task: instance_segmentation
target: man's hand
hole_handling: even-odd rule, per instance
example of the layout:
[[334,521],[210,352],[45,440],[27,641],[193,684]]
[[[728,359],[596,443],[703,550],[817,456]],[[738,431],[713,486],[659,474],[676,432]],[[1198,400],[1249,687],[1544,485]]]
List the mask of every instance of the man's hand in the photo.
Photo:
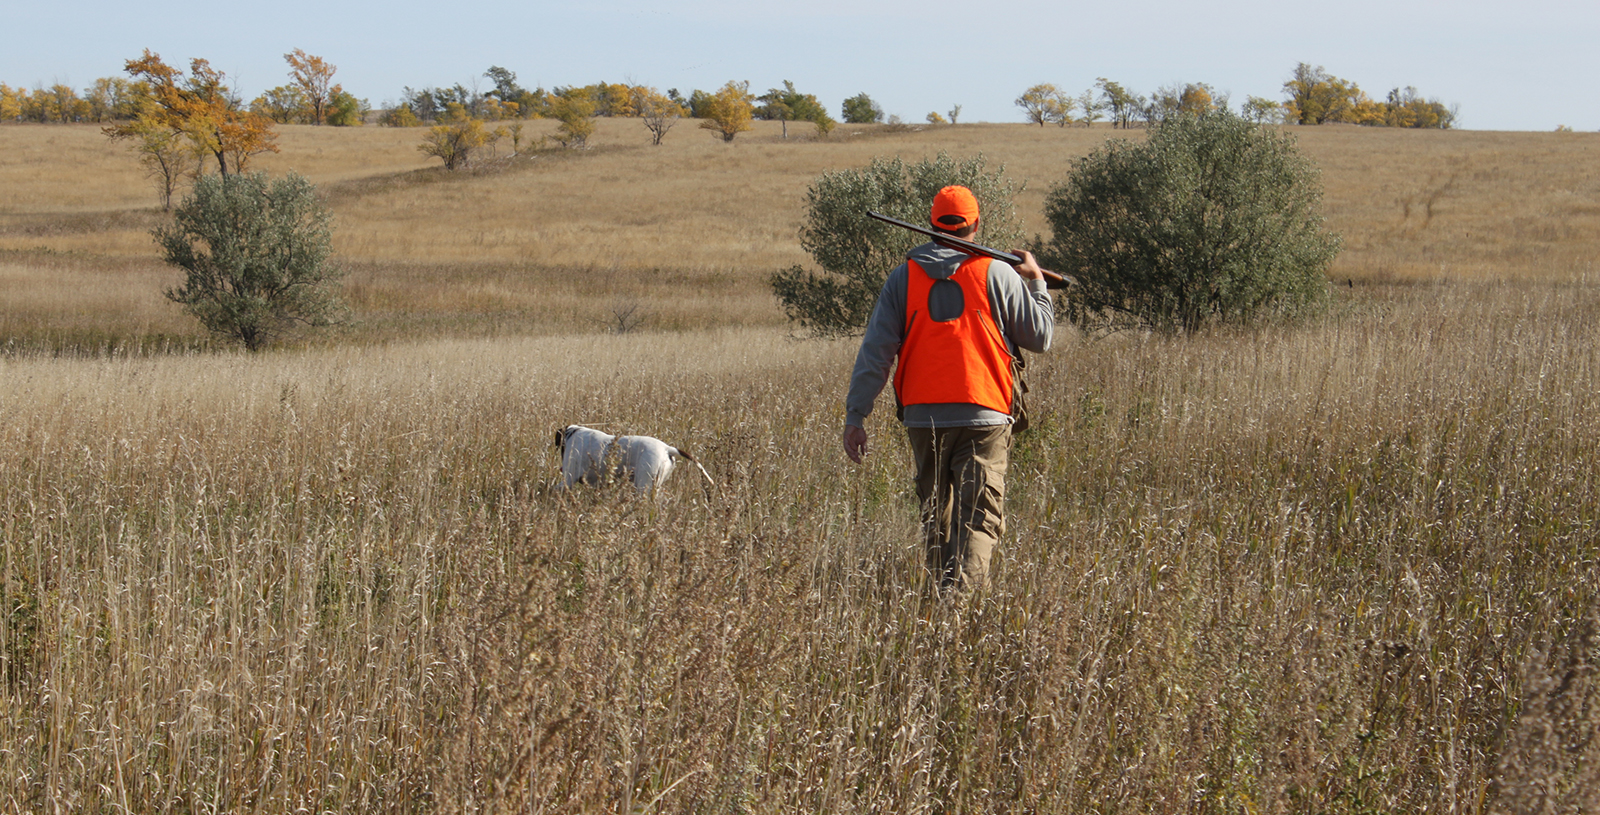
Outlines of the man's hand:
[[842,442],[845,453],[852,462],[860,463],[867,452],[867,433],[863,428],[847,424],[843,432]]
[[1044,274],[1042,269],[1038,264],[1034,256],[1028,250],[1012,250],[1012,254],[1017,255],[1023,259],[1022,263],[1014,267],[1020,276],[1029,280],[1039,280],[1044,279]]

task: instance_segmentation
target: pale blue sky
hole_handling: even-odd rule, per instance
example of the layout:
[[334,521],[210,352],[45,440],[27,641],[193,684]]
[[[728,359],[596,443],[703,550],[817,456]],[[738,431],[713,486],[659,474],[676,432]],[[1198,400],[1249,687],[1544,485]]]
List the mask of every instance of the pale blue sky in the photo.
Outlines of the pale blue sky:
[[492,64],[511,69],[525,87],[624,82],[667,88],[714,90],[728,80],[748,80],[758,93],[787,80],[819,98],[836,117],[843,99],[863,91],[910,123],[961,104],[963,121],[1021,122],[1014,100],[1027,86],[1048,81],[1076,94],[1103,75],[1145,95],[1159,86],[1198,80],[1231,95],[1235,108],[1248,94],[1282,100],[1281,85],[1299,61],[1321,66],[1381,99],[1391,88],[1409,85],[1460,110],[1460,127],[1478,130],[1551,130],[1560,124],[1600,131],[1600,84],[1594,54],[1600,42],[1600,4],[1591,0],[1321,2],[1234,0],[1205,4],[1175,0],[1129,0],[1091,5],[1025,0],[958,3],[951,0],[814,0],[764,5],[717,0],[482,3],[285,0],[275,3],[128,2],[124,0],[6,0],[0,8],[0,82],[29,87],[63,82],[81,89],[100,76],[122,75],[123,63],[149,48],[177,67],[200,56],[227,73],[247,99],[288,80],[283,54],[299,47],[338,66],[336,81],[376,106],[398,98],[404,86],[492,85],[481,75]]

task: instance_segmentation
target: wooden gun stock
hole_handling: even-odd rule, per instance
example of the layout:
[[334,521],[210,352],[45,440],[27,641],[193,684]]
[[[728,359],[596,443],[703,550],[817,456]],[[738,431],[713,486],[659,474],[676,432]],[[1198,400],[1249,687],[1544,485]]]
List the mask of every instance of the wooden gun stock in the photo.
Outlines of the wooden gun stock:
[[[975,256],[980,256],[1002,261],[1014,266],[1022,263],[1023,259],[1018,255],[993,249],[982,245],[874,212],[869,210],[865,213],[871,218],[922,234],[942,245]],[[1041,269],[1048,289],[1065,289],[1077,283],[1072,277]]]

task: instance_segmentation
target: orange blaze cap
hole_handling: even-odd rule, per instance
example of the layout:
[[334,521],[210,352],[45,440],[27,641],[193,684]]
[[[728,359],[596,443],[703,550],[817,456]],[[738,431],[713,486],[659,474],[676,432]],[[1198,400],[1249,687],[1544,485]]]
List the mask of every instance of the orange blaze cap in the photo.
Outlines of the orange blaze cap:
[[[933,201],[930,218],[933,226],[940,229],[951,230],[960,229],[977,223],[979,216],[978,202],[969,188],[953,185],[942,188],[936,195]],[[940,220],[945,216],[956,216],[962,219],[959,223]]]

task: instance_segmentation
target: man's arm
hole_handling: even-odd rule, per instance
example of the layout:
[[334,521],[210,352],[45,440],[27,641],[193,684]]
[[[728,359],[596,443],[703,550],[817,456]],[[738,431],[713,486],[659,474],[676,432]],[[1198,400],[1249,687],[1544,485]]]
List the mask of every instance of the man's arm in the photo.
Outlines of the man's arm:
[[886,385],[903,339],[907,272],[903,264],[894,270],[887,278],[877,300],[855,362],[846,399],[846,425],[843,441],[846,454],[853,461],[859,462],[866,449],[865,419],[873,410],[876,399]]
[[1030,252],[1020,250],[1013,252],[1024,258],[1024,262],[1015,268],[1015,274],[1006,271],[1009,267],[1001,261],[992,261],[988,281],[988,286],[992,308],[1005,336],[1019,348],[1038,353],[1048,351],[1052,341],[1055,322],[1053,300],[1046,287],[1046,282],[1036,260]]

